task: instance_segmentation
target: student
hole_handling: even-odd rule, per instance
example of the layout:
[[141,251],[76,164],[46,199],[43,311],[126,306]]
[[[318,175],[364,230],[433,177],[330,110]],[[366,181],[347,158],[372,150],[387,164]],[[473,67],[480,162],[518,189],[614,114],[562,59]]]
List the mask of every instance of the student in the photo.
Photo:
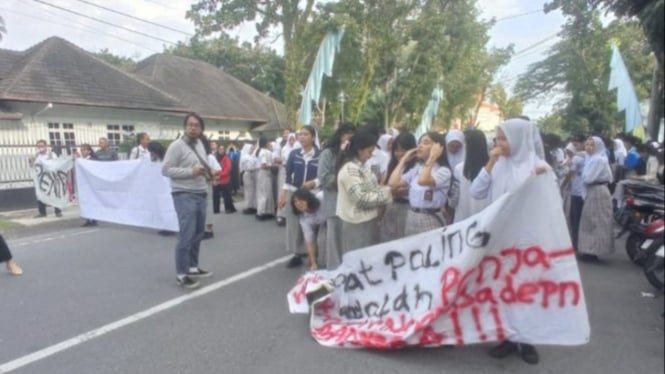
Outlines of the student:
[[[497,128],[496,141],[496,146],[490,153],[490,157],[487,164],[473,181],[470,189],[471,197],[479,200],[488,198],[492,202],[496,201],[505,194],[515,192],[531,175],[549,173],[553,184],[557,182],[551,169],[541,156],[545,154],[537,128],[528,120],[517,118],[508,120]],[[530,364],[537,364],[539,360],[538,352],[534,346],[528,344],[505,341],[488,352],[492,357],[503,358],[518,352],[523,360]]]
[[213,224],[213,215],[214,191],[217,186],[221,169],[221,167],[216,157],[213,153],[211,143],[207,137],[204,134],[201,138],[207,156],[206,160],[208,169],[211,173],[210,178],[208,181],[208,185],[206,209],[205,228],[203,239],[206,240],[214,237]]
[[315,140],[317,136],[315,128],[311,126],[304,126],[299,132],[299,142],[301,147],[292,151],[289,156],[286,165],[286,176],[284,185],[280,194],[278,208],[285,208],[284,213],[286,220],[286,244],[287,250],[294,255],[287,265],[288,268],[298,267],[302,265],[302,257],[306,255],[304,246],[302,233],[299,223],[291,207],[287,202],[291,200],[291,196],[298,188],[306,188],[312,190],[319,188],[319,180],[317,177],[320,154],[320,150],[315,145]]
[[[93,153],[94,153],[92,148],[91,145],[86,143],[87,144],[81,144],[80,148],[81,153],[79,157],[85,160],[90,160],[92,157]],[[96,220],[90,219],[86,219],[85,223],[81,226],[84,227],[93,227],[98,226],[98,222]]]
[[586,141],[585,148],[587,154],[582,175],[582,179],[586,188],[586,195],[580,221],[578,248],[581,260],[589,262],[598,262],[598,256],[610,254],[614,252],[613,218],[612,199],[607,185],[613,181],[610,165],[606,155],[605,145],[602,139],[598,137],[591,137]]
[[[36,144],[38,152],[34,155],[36,156],[30,158],[30,166],[33,167],[37,163],[42,161],[53,160],[57,159],[58,157],[56,153],[48,150],[48,146],[46,140],[38,140]],[[38,207],[38,214],[33,218],[42,218],[47,216],[47,205],[39,200],[37,201]],[[55,207],[54,209],[56,217],[62,217],[62,212],[60,208]]]
[[342,247],[341,243],[342,233],[342,223],[340,219],[336,214],[337,200],[337,180],[336,176],[337,168],[337,164],[339,156],[346,148],[355,131],[355,125],[348,123],[341,123],[332,138],[321,153],[318,170],[318,178],[320,182],[323,194],[322,203],[322,209],[327,218],[326,223],[326,246],[325,250],[326,258],[325,260],[326,268],[330,270],[337,268],[341,262],[342,254]]
[[460,130],[454,129],[448,132],[445,137],[445,148],[446,150],[448,163],[451,171],[455,169],[460,163],[464,162],[466,156],[465,147],[466,146],[464,133]]
[[304,188],[300,188],[292,194],[291,203],[293,212],[299,217],[299,223],[302,229],[308,257],[308,270],[313,271],[317,270],[326,257],[325,254],[320,253],[319,249],[325,249],[325,244],[319,245],[319,241],[325,241],[326,215],[321,206],[321,202],[319,198],[313,194],[311,190]]
[[213,213],[217,215],[220,211],[220,198],[223,198],[225,211],[226,214],[232,214],[237,212],[232,199],[232,161],[225,151],[225,147],[220,145],[217,150],[216,155],[217,159],[220,164],[221,168],[219,179],[219,183],[216,187],[213,199]]
[[366,169],[365,164],[371,157],[376,148],[377,138],[374,134],[366,130],[359,130],[354,135],[338,166],[339,171],[337,176],[338,196],[336,212],[342,223],[342,249],[343,253],[373,245],[380,242],[378,222],[381,211],[392,201],[390,187],[380,185],[371,170]]
[[242,173],[243,186],[245,205],[245,209],[243,210],[243,214],[248,215],[256,214],[257,210],[256,201],[257,203],[256,195],[257,173],[258,169],[257,160],[254,154],[256,146],[252,144],[245,144],[241,150],[240,163],[240,169]]
[[275,204],[273,195],[272,174],[271,170],[272,166],[272,152],[269,148],[268,142],[266,138],[261,136],[258,143],[258,147],[254,154],[258,164],[256,195],[257,205],[256,220],[263,220],[272,219],[275,214]]
[[23,274],[23,270],[21,269],[13,258],[9,248],[4,238],[0,234],[0,263],[6,263],[6,268],[10,275],[19,276]]
[[586,191],[582,176],[585,162],[585,154],[581,146],[579,141],[574,141],[567,147],[570,182],[570,202],[569,217],[571,230],[571,237],[573,246],[577,251],[578,247],[579,230],[580,221],[584,205],[584,198]]
[[[277,183],[278,194],[282,189],[286,179],[286,163],[290,154],[294,149],[299,148],[299,144],[297,144],[297,138],[295,133],[288,132],[290,130],[286,130],[282,133],[286,135],[286,140],[281,143],[283,143],[279,151],[280,158],[279,159],[279,167]],[[277,210],[277,219],[276,221],[278,226],[286,226],[286,221],[284,208]]]
[[456,188],[459,192],[459,197],[456,205],[451,207],[455,209],[454,222],[459,222],[478,213],[490,204],[487,198],[478,200],[473,198],[470,193],[471,184],[489,160],[486,137],[482,131],[478,130],[467,130],[465,133],[465,157],[464,161],[458,164],[453,171],[453,183],[457,184]]
[[[450,170],[447,166],[447,156],[445,150],[445,137],[437,132],[429,132],[421,136],[418,147],[407,152],[401,160],[390,177],[389,186],[393,188],[408,187],[408,194],[410,210],[407,214],[407,221],[404,235],[412,235],[443,227],[446,223],[442,212],[447,202],[447,196],[450,188],[452,175]],[[408,162],[417,159],[417,165],[407,172],[404,171]]]
[[[391,188],[391,192],[393,197],[393,203],[389,205],[381,223],[381,228],[380,232],[381,238],[381,242],[385,242],[399,239],[405,237],[405,232],[407,217],[409,210],[408,186],[400,186],[396,188]],[[388,168],[388,174],[390,177],[407,152],[417,147],[417,143],[413,134],[406,132],[402,132],[394,140],[392,144],[391,159]],[[409,172],[416,164],[415,159],[405,165],[403,173]]]
[[129,160],[136,159],[141,159],[150,160],[150,153],[148,149],[148,145],[151,140],[147,133],[138,133],[137,136],[137,145],[130,151],[129,156]]

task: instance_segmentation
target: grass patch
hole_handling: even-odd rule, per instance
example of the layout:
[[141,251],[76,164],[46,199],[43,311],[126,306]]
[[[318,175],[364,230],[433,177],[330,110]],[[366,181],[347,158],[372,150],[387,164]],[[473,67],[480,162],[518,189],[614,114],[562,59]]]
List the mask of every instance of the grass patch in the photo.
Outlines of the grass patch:
[[0,232],[3,231],[16,228],[23,226],[19,224],[3,218],[0,218]]

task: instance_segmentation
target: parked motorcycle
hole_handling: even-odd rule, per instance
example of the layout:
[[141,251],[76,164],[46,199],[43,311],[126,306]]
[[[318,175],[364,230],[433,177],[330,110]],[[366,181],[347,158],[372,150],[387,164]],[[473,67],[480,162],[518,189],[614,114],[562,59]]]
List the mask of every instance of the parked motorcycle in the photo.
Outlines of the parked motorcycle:
[[663,244],[663,235],[665,232],[665,219],[659,218],[647,224],[633,226],[631,234],[627,237],[625,248],[630,259],[637,265],[644,265],[646,260]]
[[660,291],[665,290],[665,246],[661,240],[659,246],[644,263],[644,272],[646,277],[650,284]]

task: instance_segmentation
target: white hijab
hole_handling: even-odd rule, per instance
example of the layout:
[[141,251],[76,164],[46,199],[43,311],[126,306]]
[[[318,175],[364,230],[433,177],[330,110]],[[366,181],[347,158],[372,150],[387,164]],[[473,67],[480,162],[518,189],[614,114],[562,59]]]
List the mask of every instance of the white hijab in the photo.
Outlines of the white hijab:
[[[532,175],[537,167],[548,167],[547,163],[539,157],[536,150],[538,147],[538,131],[531,122],[521,119],[510,119],[499,126],[504,133],[510,146],[511,152],[510,156],[501,156],[496,163],[491,173],[491,198],[494,202],[504,194],[514,192],[528,177]],[[542,141],[539,146],[542,147]]]
[[296,138],[296,134],[292,133],[290,133],[287,138],[287,140],[286,144],[282,147],[281,152],[281,157],[283,161],[283,165],[286,165],[286,163],[291,152],[295,149],[300,148],[299,142],[295,141],[293,145],[290,145],[290,141],[293,139],[295,140]]
[[622,160],[626,158],[628,153],[622,140],[620,139],[616,139],[614,140],[615,146],[614,153],[617,160],[621,159]]
[[383,134],[385,135],[381,135],[377,143],[378,147],[379,147],[381,152],[383,152],[389,159],[392,151],[389,149],[389,144],[390,142],[393,138],[393,136],[389,134]]
[[596,136],[592,137],[595,145],[595,149],[594,153],[586,156],[583,173],[583,179],[587,184],[592,183],[613,183],[613,177],[609,162],[605,145],[602,139]]
[[[448,160],[451,170],[455,170],[457,165],[464,162],[466,153],[465,148],[466,147],[464,134],[461,130],[455,129],[448,132],[446,136],[446,149]],[[454,141],[459,141],[462,145],[461,149],[455,154],[450,153],[448,149],[448,145]]]
[[251,152],[252,144],[249,143],[245,143],[242,148],[240,153],[240,157],[239,166],[241,172],[243,171],[247,171],[250,166],[248,163],[251,160],[252,156]]

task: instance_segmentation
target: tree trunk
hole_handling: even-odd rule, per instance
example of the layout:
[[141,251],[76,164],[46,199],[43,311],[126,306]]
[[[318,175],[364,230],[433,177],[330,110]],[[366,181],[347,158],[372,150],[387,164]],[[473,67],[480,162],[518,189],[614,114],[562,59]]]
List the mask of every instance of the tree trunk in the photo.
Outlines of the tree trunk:
[[652,85],[650,101],[650,107],[647,122],[647,136],[652,140],[657,140],[660,126],[661,119],[663,115],[663,75],[659,65],[654,67],[652,79]]

